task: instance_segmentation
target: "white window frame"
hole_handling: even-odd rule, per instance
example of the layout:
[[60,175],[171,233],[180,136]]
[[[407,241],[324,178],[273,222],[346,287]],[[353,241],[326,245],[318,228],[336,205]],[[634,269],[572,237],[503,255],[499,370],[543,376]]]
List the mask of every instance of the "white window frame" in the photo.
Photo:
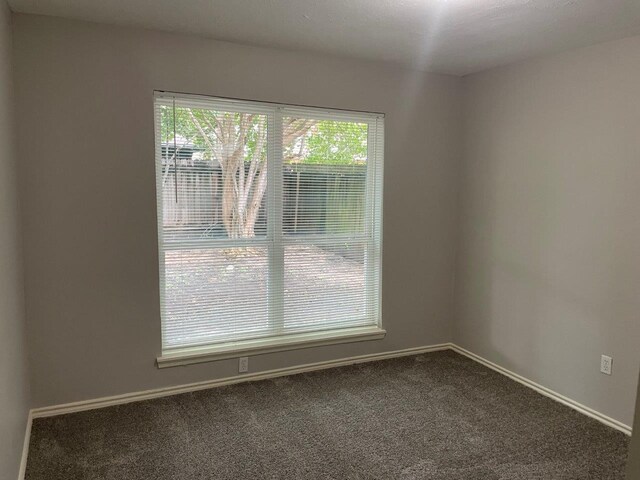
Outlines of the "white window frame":
[[[291,105],[155,91],[154,96],[154,108],[156,147],[156,188],[162,332],[164,332],[164,309],[165,275],[164,252],[174,249],[262,246],[268,249],[269,275],[271,285],[283,285],[282,279],[284,274],[284,248],[290,245],[341,241],[365,244],[365,269],[374,269],[369,276],[365,272],[367,317],[376,318],[376,325],[292,334],[247,340],[172,348],[166,348],[163,339],[162,354],[156,359],[159,368],[259,354],[341,343],[382,339],[387,332],[382,328],[381,309],[382,228],[382,204],[384,137],[384,114]],[[163,233],[161,144],[156,105],[169,104],[174,99],[197,108],[218,107],[227,111],[259,113],[267,117],[267,188],[266,195],[267,232],[265,236],[248,239],[205,239],[188,242],[165,242]],[[282,230],[282,187],[283,183],[282,120],[284,116],[365,123],[368,124],[365,221],[363,233],[350,235],[338,234],[305,235],[298,237],[287,237]],[[281,299],[284,293],[269,288],[269,324],[275,332],[283,318]]]

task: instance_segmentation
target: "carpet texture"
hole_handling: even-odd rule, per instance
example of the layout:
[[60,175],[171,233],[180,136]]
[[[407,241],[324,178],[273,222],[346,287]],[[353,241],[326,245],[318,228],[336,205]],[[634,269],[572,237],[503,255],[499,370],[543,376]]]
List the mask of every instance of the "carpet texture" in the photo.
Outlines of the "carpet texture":
[[34,420],[26,480],[83,479],[107,480],[279,479],[420,479],[439,480],[498,479],[623,479],[629,438],[458,354],[447,351],[351,366],[220,388],[74,414]]

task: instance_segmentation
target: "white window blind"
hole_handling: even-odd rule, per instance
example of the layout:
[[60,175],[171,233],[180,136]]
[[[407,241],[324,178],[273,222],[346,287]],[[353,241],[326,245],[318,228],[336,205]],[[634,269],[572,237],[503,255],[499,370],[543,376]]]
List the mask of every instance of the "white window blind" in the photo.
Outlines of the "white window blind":
[[297,335],[324,333],[328,336],[380,326],[380,293],[383,115],[155,92],[156,158],[163,355],[203,347],[230,349],[243,343],[264,339],[273,343],[289,341]]

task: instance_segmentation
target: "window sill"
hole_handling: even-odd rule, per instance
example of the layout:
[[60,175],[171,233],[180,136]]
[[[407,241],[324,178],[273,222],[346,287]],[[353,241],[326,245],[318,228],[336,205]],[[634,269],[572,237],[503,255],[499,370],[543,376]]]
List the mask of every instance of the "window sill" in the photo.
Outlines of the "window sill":
[[378,340],[384,338],[386,331],[376,326],[374,327],[363,327],[289,335],[278,338],[272,338],[232,342],[212,346],[188,347],[169,351],[157,358],[157,368],[162,368],[192,364],[245,356],[255,355],[320,346],[363,341]]

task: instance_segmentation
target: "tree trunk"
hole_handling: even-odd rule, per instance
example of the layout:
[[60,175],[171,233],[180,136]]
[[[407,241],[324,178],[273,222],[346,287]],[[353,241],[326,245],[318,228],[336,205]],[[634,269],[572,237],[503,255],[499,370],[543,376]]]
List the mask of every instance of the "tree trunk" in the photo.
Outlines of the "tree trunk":
[[[250,160],[248,170],[245,169],[245,149],[249,130],[254,127],[254,115],[243,114],[238,118],[228,113],[211,113],[215,120],[211,121],[204,119],[202,124],[189,108],[190,118],[207,145],[218,159],[221,167],[222,199],[222,221],[229,239],[248,238],[255,236],[255,226],[267,185],[267,164],[263,151],[266,141],[266,123],[261,122],[259,128],[264,130],[259,133],[253,156]],[[283,147],[287,147],[304,135],[315,125],[316,121],[312,120],[291,119],[283,128]]]

